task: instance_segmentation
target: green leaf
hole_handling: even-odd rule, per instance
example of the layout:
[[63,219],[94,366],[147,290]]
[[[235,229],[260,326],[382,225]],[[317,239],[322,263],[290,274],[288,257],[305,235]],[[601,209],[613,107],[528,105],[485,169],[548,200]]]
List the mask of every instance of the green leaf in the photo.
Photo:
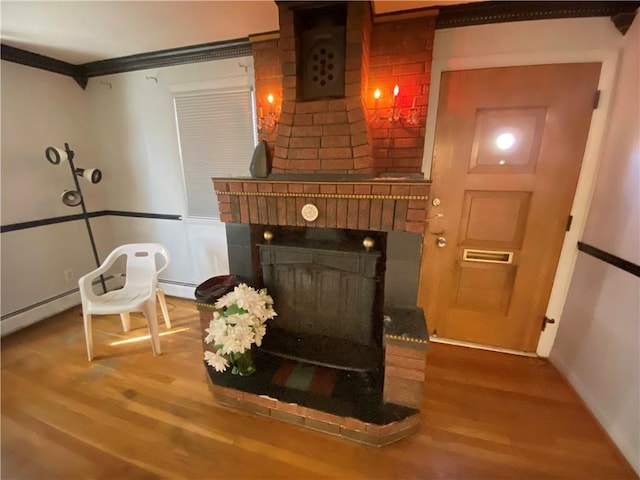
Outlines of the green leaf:
[[237,304],[234,304],[226,308],[225,314],[227,315],[242,314],[248,313],[249,312],[237,306]]

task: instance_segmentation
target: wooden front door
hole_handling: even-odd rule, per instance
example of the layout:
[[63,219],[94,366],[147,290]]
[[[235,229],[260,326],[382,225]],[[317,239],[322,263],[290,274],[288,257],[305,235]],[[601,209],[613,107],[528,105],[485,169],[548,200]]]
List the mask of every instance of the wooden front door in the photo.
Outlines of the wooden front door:
[[424,241],[420,278],[419,303],[425,310],[430,333],[441,337],[531,352],[535,352],[553,281],[580,170],[598,83],[600,63],[512,67],[446,72],[442,74],[434,148],[430,213]]

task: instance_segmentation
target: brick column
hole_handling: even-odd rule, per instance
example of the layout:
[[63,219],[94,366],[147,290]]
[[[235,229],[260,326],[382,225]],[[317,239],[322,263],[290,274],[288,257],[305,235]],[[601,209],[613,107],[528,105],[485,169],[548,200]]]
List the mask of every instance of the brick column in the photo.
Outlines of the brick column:
[[418,307],[392,307],[385,310],[384,342],[385,352],[384,358],[385,366],[383,397],[385,402],[397,404],[419,409],[423,397],[428,339],[427,327],[422,310]]
[[[369,109],[370,127],[373,143],[373,158],[378,172],[420,172],[422,167],[427,109],[430,81],[433,43],[435,28],[435,16],[425,16],[406,20],[389,18],[384,22],[374,24],[371,35],[367,92],[365,98]],[[382,118],[388,116],[392,108],[393,98],[392,92],[396,83],[401,91],[395,102],[405,117],[414,104],[417,111],[418,125],[409,125],[404,118],[396,123]],[[374,103],[373,94],[377,87],[381,90],[382,97]]]

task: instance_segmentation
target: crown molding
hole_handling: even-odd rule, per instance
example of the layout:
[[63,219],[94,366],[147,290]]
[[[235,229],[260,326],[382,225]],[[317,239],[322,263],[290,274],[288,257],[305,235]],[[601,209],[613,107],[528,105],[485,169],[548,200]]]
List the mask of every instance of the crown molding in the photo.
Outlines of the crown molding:
[[375,24],[396,22],[398,21],[411,20],[418,18],[431,17],[436,17],[440,9],[431,7],[430,8],[426,8],[380,14],[376,14],[372,17]]
[[622,12],[611,16],[611,19],[618,30],[624,35],[625,35],[628,30],[633,22],[635,18],[636,14],[636,9],[632,12]]
[[252,44],[266,41],[277,40],[280,38],[280,31],[270,31],[272,32],[267,32],[249,35],[249,40]]
[[3,44],[0,45],[1,59],[7,61],[48,71],[68,76],[74,79],[81,88],[85,89],[87,84],[87,78],[83,70],[81,65],[76,65],[18,48]]
[[563,18],[598,17],[609,16],[623,35],[631,22],[636,11],[640,5],[640,1],[488,1],[474,3],[444,6],[440,6],[438,16],[436,20],[436,29],[450,28],[495,23]]
[[190,63],[195,63],[221,59],[252,55],[251,43],[248,38],[175,48],[99,61],[81,64],[88,78],[145,69],[172,66]]
[[[76,65],[5,44],[1,44],[1,58],[4,60],[68,76],[74,79],[81,88],[85,89],[89,78],[132,71],[252,55],[252,43],[278,38],[279,32],[267,32],[239,39],[168,49]],[[440,6],[437,10],[405,12],[406,17],[433,15],[437,11],[436,29],[442,29],[485,24],[547,19],[609,16],[620,33],[625,34],[632,22],[640,5],[639,1],[487,1],[465,4]],[[384,21],[387,16],[381,16],[376,22]],[[392,15],[395,20],[399,19],[398,15]]]
[[4,60],[65,75],[74,79],[81,88],[85,89],[89,78],[146,69],[171,66],[252,55],[252,48],[251,43],[248,38],[182,47],[145,53],[76,65],[18,48],[1,44],[1,58]]

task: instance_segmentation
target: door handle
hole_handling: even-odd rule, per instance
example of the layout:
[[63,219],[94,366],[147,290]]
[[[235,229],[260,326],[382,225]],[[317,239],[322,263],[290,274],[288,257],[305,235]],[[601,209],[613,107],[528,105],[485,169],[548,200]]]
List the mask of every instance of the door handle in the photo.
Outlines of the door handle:
[[441,236],[438,236],[436,240],[436,244],[439,248],[443,248],[447,245],[447,241],[445,237]]

